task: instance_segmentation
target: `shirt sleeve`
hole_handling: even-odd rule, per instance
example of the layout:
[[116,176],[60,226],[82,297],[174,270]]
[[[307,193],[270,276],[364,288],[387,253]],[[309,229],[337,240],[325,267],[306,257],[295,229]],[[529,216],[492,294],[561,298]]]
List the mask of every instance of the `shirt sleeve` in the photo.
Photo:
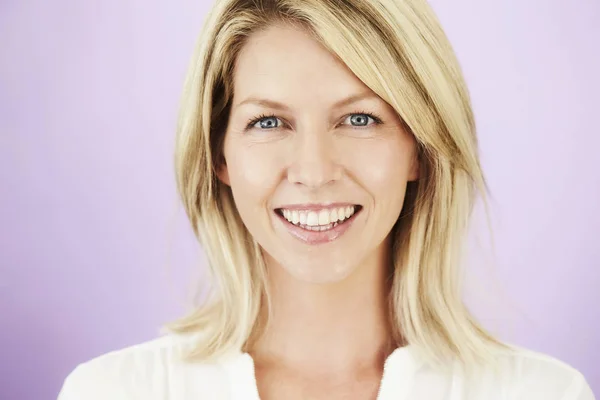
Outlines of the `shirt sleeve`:
[[66,378],[58,395],[57,400],[102,400],[110,398],[103,395],[107,394],[103,392],[104,387],[105,386],[99,383],[101,377],[97,373],[93,373],[88,365],[84,363],[76,367]]
[[562,400],[596,400],[596,399],[590,387],[585,378],[581,373],[577,373],[572,382],[569,388],[565,394],[562,398]]
[[83,397],[78,388],[81,383],[79,378],[81,374],[80,373],[81,367],[79,366],[68,375],[64,381],[60,391],[58,395],[57,400],[90,400]]

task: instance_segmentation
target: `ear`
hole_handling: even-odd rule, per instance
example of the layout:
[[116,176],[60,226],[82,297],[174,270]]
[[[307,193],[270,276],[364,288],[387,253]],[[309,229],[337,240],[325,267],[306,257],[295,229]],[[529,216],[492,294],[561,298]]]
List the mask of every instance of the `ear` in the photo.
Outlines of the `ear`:
[[230,181],[229,177],[228,168],[224,157],[220,156],[218,164],[216,170],[217,178],[223,183],[228,186],[230,186]]
[[420,170],[421,158],[417,151],[412,158],[408,176],[408,181],[415,181],[419,179],[420,177]]

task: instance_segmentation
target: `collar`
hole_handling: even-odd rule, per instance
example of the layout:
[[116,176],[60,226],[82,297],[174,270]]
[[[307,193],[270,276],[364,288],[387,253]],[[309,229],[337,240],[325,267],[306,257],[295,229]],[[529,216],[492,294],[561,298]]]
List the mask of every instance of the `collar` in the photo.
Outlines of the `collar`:
[[[413,347],[409,345],[394,350],[387,358],[384,365],[384,370],[377,399],[382,400],[395,399],[395,400],[407,398],[410,387],[409,383],[420,364],[419,359]],[[223,360],[222,365],[227,373],[230,384],[231,396],[231,400],[260,400],[255,375],[254,361],[249,354],[240,351],[231,354]]]

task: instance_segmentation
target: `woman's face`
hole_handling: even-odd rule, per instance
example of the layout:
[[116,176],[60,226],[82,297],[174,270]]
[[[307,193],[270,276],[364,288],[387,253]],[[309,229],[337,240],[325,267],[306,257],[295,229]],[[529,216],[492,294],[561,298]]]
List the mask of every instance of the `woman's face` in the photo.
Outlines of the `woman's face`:
[[340,281],[360,267],[381,259],[387,245],[386,238],[400,214],[408,181],[416,179],[418,172],[413,137],[403,129],[399,118],[393,109],[366,86],[342,63],[302,31],[273,25],[269,30],[253,35],[238,57],[234,78],[234,97],[224,144],[225,165],[220,169],[219,178],[231,187],[236,205],[244,224],[266,253],[269,268],[282,268],[295,278],[307,282],[322,283]]

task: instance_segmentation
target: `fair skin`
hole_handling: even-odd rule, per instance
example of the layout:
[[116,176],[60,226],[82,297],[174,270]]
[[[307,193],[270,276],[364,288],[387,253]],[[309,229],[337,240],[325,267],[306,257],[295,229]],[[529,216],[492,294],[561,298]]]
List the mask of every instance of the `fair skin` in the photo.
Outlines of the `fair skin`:
[[[223,149],[225,162],[219,171],[220,180],[231,187],[235,202],[244,224],[263,249],[272,289],[273,318],[269,329],[249,351],[255,362],[258,389],[262,399],[327,398],[376,398],[385,359],[398,344],[392,341],[388,319],[386,278],[390,265],[389,234],[401,211],[407,183],[418,178],[414,138],[402,128],[401,121],[392,107],[376,95],[343,64],[300,29],[276,25],[251,37],[238,57],[234,77],[234,96]],[[310,211],[319,214],[319,229],[311,220]],[[250,99],[265,99],[285,106],[255,102]],[[336,106],[339,102],[357,95],[353,101]],[[344,209],[351,215],[343,221]],[[248,122],[261,116],[250,126]]]

